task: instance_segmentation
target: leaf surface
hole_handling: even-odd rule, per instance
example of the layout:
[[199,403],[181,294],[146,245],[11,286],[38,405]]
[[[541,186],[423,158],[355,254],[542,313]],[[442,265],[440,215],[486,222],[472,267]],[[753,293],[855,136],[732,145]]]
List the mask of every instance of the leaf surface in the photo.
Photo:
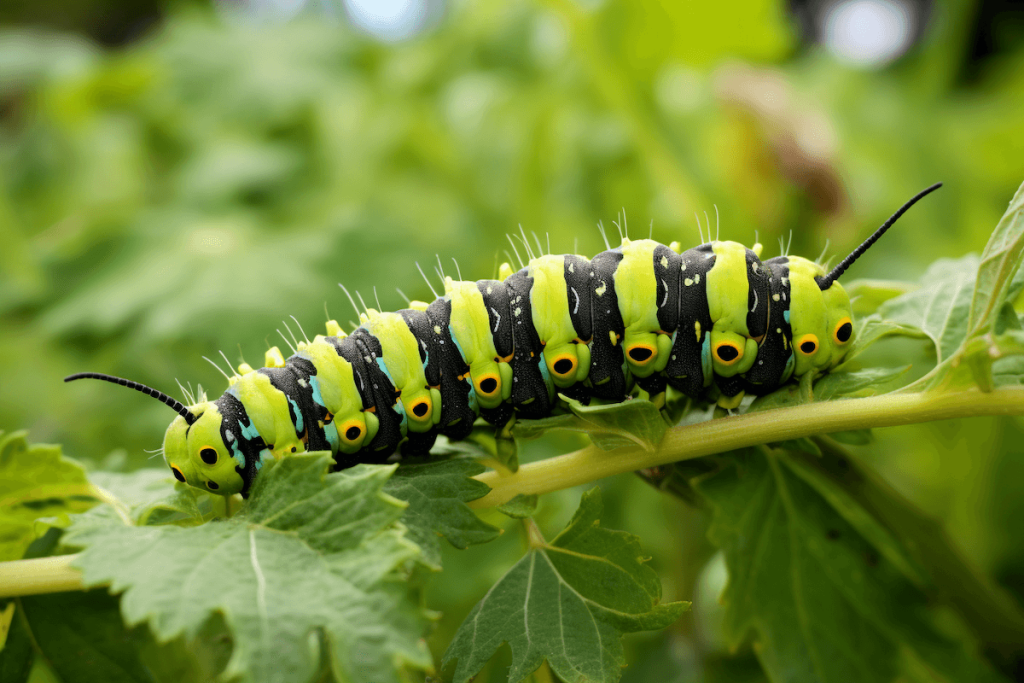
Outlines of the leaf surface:
[[485,467],[471,459],[459,458],[423,464],[402,465],[383,488],[385,492],[410,504],[401,519],[409,529],[410,539],[417,543],[423,551],[425,561],[436,569],[441,569],[439,535],[445,537],[455,548],[464,549],[472,544],[486,543],[500,535],[501,530],[480,519],[466,504],[487,494],[491,490],[488,486],[472,477],[485,471]]
[[87,586],[109,585],[112,592],[122,593],[121,610],[127,625],[147,623],[159,641],[196,637],[213,613],[222,612],[235,644],[224,676],[257,682],[298,682],[310,680],[318,671],[322,654],[328,658],[334,674],[339,680],[397,681],[403,664],[429,670],[432,661],[420,640],[425,616],[409,597],[402,567],[420,552],[395,526],[406,505],[381,492],[394,467],[364,465],[327,475],[331,458],[323,453],[291,456],[261,473],[245,511],[232,518],[192,527],[130,525],[121,518],[86,516],[72,525],[64,542],[85,548],[76,562]]
[[982,333],[993,328],[1000,311],[1007,302],[1011,303],[1021,289],[1022,281],[1017,275],[1024,251],[1024,184],[1022,184],[1011,201],[1007,210],[990,237],[983,253],[977,271],[976,284],[971,303],[969,323],[967,328],[972,335]]
[[953,355],[962,344],[967,335],[967,324],[970,313],[976,273],[979,262],[977,255],[969,255],[958,259],[940,259],[931,265],[921,279],[921,288],[888,301],[879,308],[879,315],[885,320],[910,328],[918,330],[933,341],[939,364]]
[[659,444],[667,429],[667,425],[658,408],[650,401],[628,400],[621,403],[584,405],[573,399],[560,395],[572,412],[542,419],[517,421],[512,430],[514,437],[527,439],[539,437],[549,429],[559,429],[587,433],[595,445],[604,450],[610,450],[628,445],[639,446],[650,452]]
[[65,516],[69,513],[83,512],[95,504],[94,492],[86,478],[84,470],[76,463],[62,456],[60,446],[27,444],[25,431],[5,434],[0,430],[0,561],[20,559],[27,548],[36,539],[35,522],[39,518]]
[[695,487],[715,509],[709,536],[725,553],[730,579],[724,595],[726,633],[735,646],[753,634],[757,653],[770,679],[798,683],[841,681],[847,683],[905,680],[949,680],[994,681],[1003,680],[969,652],[968,646],[949,637],[938,626],[925,594],[916,585],[923,580],[904,554],[879,548],[894,542],[846,495],[823,496],[820,487],[829,485],[797,474],[787,459],[751,449],[726,462],[722,470],[698,481]]
[[444,666],[458,683],[470,681],[504,641],[510,644],[513,662],[507,678],[512,683],[523,680],[546,660],[555,674],[564,680],[578,682],[617,682],[625,663],[620,638],[623,633],[665,628],[690,606],[684,602],[661,604],[661,584],[655,572],[644,563],[637,537],[598,526],[602,506],[599,488],[586,492],[576,513],[565,529],[549,543],[534,537],[530,551],[489,590],[462,624],[444,656]]

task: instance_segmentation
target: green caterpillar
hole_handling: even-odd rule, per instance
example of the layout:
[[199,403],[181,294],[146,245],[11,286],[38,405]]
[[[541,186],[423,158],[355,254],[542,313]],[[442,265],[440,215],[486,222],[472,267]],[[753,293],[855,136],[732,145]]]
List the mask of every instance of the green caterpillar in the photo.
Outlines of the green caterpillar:
[[327,335],[297,344],[297,352],[285,361],[275,347],[266,354],[266,367],[255,371],[244,363],[221,398],[186,406],[162,392],[128,380],[97,373],[80,373],[64,379],[95,378],[139,390],[167,404],[179,414],[165,433],[163,456],[179,481],[224,495],[247,494],[263,463],[295,452],[331,450],[340,469],[362,462],[382,463],[401,445],[403,455],[426,455],[439,432],[454,440],[467,437],[478,418],[505,429],[517,418],[542,418],[552,413],[558,392],[580,400],[624,401],[636,386],[661,403],[668,384],[690,397],[701,397],[717,386],[719,406],[734,409],[746,394],[766,394],[793,378],[826,372],[841,362],[855,338],[850,299],[837,279],[912,205],[942,184],[920,191],[831,272],[802,257],[780,257],[759,261],[760,244],[750,250],[736,242],[713,241],[685,251],[650,240],[629,240],[590,259],[575,255],[539,255],[517,272],[503,263],[498,280],[461,281],[445,278],[445,293],[430,304],[412,301],[409,308],[393,313],[365,309],[357,328],[347,335],[334,320],[327,323]]

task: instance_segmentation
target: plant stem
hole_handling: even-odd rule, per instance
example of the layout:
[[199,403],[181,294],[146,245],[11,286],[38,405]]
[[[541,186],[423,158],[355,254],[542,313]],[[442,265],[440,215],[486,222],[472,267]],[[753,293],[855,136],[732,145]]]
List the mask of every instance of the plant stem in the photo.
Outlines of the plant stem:
[[657,449],[649,452],[633,446],[606,452],[592,445],[571,453],[521,466],[515,474],[504,476],[492,470],[475,477],[491,487],[492,491],[484,497],[469,503],[470,507],[481,508],[500,505],[520,494],[540,494],[583,484],[609,476],[658,466],[759,444],[778,442],[819,434],[908,424],[963,417],[1024,414],[1024,389],[1010,388],[986,393],[976,390],[920,394],[891,394],[875,397],[833,401],[784,408],[720,419],[670,429]]
[[[1024,388],[1006,388],[987,393],[975,390],[920,394],[890,394],[876,397],[833,401],[783,408],[719,419],[668,430],[661,444],[653,452],[632,446],[604,452],[593,445],[565,455],[523,465],[514,475],[490,471],[475,477],[492,487],[489,494],[468,504],[471,508],[482,508],[500,505],[520,494],[540,494],[583,484],[612,475],[647,469],[759,444],[779,442],[813,435],[869,428],[891,426],[963,417],[1005,415],[1024,415]],[[75,555],[0,563],[0,597],[83,589],[80,572],[70,565]]]
[[57,556],[0,563],[0,597],[11,597],[77,590],[83,589],[80,571],[72,567],[71,563],[78,555],[63,555]]

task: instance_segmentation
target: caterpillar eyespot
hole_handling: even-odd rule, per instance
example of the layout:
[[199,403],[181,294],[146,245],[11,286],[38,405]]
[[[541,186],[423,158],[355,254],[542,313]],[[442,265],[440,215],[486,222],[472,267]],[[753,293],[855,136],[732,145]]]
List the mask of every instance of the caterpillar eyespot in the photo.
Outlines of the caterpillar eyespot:
[[715,354],[721,363],[731,365],[739,361],[743,357],[744,349],[733,341],[723,341],[716,344],[714,350]]
[[362,426],[357,423],[351,421],[345,423],[338,431],[342,438],[347,442],[351,444],[358,442],[361,438],[363,434]]
[[837,324],[833,332],[833,338],[837,345],[841,345],[849,342],[853,334],[853,329],[852,320],[848,317],[843,317]]
[[577,365],[577,359],[573,356],[569,354],[562,354],[553,359],[550,366],[552,371],[561,378],[569,378],[575,373]]
[[420,399],[412,404],[411,409],[412,414],[416,419],[423,420],[427,418],[430,414],[432,409],[429,399]]
[[[941,185],[937,184],[917,194],[831,271],[797,255],[764,259],[737,242],[715,240],[681,252],[652,240],[628,240],[589,259],[576,255],[531,254],[518,272],[502,264],[503,280],[457,281],[447,277],[443,297],[392,314],[363,307],[358,327],[346,334],[336,321],[327,321],[327,335],[299,343],[297,353],[286,360],[275,346],[265,354],[265,368],[256,372],[245,362],[230,380],[232,389],[216,399],[188,406],[159,391],[133,381],[97,373],[72,374],[65,381],[89,378],[118,384],[153,396],[178,414],[164,438],[164,457],[178,482],[192,466],[187,434],[221,435],[223,446],[203,445],[198,456],[207,465],[216,465],[225,451],[238,467],[218,467],[194,485],[225,495],[248,494],[265,458],[297,452],[297,446],[284,446],[279,454],[269,442],[281,438],[280,426],[292,423],[305,451],[332,451],[338,469],[383,460],[400,447],[405,455],[426,455],[440,433],[453,440],[466,438],[479,419],[505,430],[516,419],[538,419],[551,415],[557,388],[583,401],[621,402],[642,390],[654,400],[670,387],[694,399],[705,399],[715,390],[721,407],[736,408],[745,393],[762,395],[818,369],[804,359],[826,350],[833,368],[850,349],[854,331],[850,300],[838,279],[908,208]],[[821,338],[802,330],[817,329],[823,310],[837,324]],[[621,343],[636,338],[657,339],[656,343]],[[472,377],[470,368],[489,367],[493,369]],[[559,351],[572,339],[569,353]]]
[[500,379],[497,375],[491,374],[486,374],[476,379],[476,390],[481,394],[485,396],[493,396],[500,388]]
[[817,352],[819,346],[819,342],[817,336],[813,334],[806,334],[801,336],[797,343],[797,348],[800,353],[806,356],[810,356]]
[[638,344],[631,347],[627,350],[627,355],[634,364],[641,365],[645,365],[650,362],[656,357],[657,351],[654,347],[643,344]]

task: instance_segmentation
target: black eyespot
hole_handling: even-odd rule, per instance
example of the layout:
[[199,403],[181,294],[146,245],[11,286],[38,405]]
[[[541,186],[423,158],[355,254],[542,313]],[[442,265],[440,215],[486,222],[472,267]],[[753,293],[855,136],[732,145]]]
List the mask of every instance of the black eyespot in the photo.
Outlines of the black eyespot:
[[561,358],[554,363],[554,369],[557,374],[561,375],[565,375],[572,371],[574,367],[574,364],[571,359],[565,358]]
[[186,480],[184,476],[181,471],[174,467],[171,467],[172,471],[175,478],[179,481],[184,483]]
[[211,481],[207,481],[207,485],[211,490],[215,490],[219,489],[219,485],[215,482]]
[[422,418],[428,413],[429,407],[427,403],[422,401],[417,403],[413,406],[413,413],[418,417]]
[[642,363],[648,360],[653,356],[653,352],[650,348],[641,346],[636,346],[628,350],[629,357],[636,362]]
[[483,379],[480,383],[479,387],[482,393],[486,394],[490,394],[497,390],[498,384],[497,380],[492,377],[488,377]]
[[739,354],[738,350],[733,346],[727,344],[723,344],[716,348],[717,355],[722,361],[727,362],[735,360]]
[[216,463],[218,459],[218,454],[216,450],[210,447],[205,447],[201,449],[200,454],[201,459],[207,464],[212,465]]
[[294,445],[292,448],[291,446],[291,453],[295,453],[297,449],[296,448]]
[[354,441],[359,438],[361,434],[361,430],[358,426],[353,426],[348,429],[345,433],[346,439],[350,441]]
[[836,332],[836,337],[839,341],[843,343],[848,342],[852,335],[852,325],[849,321],[840,326]]
[[800,349],[803,353],[808,354],[814,353],[816,349],[816,344],[812,341],[805,341],[800,345]]

